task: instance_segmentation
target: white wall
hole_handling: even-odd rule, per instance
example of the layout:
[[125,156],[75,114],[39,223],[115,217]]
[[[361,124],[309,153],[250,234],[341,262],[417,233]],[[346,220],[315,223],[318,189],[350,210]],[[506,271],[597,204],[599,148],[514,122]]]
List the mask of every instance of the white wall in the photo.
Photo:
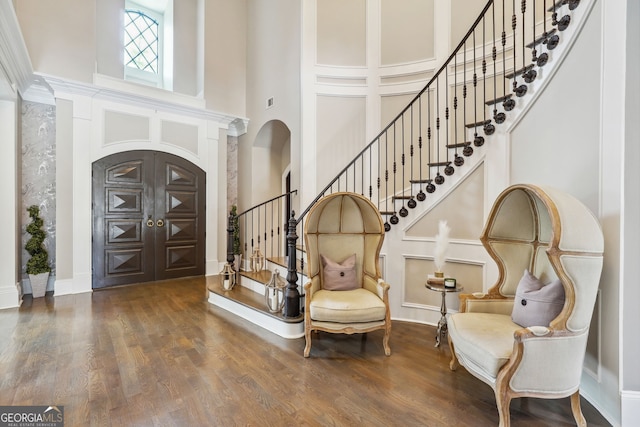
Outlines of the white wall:
[[640,365],[637,360],[640,353],[640,335],[637,330],[640,323],[640,311],[637,306],[640,299],[640,287],[636,284],[640,273],[640,265],[637,261],[640,257],[640,222],[640,188],[637,184],[640,180],[640,147],[637,142],[640,134],[640,82],[638,78],[640,74],[640,50],[638,46],[640,39],[640,3],[634,0],[627,0],[626,5],[626,47],[625,106],[624,165],[623,194],[624,206],[622,222],[622,261],[622,280],[623,286],[620,293],[621,339],[621,367],[622,425],[634,425],[640,417]]
[[22,0],[16,3],[16,11],[34,70],[41,73],[59,76],[83,82],[91,82],[95,71],[96,57],[96,28],[95,24],[96,8],[95,2],[83,0],[64,0],[53,2],[44,2],[37,0]]
[[[266,2],[259,0],[247,0],[247,78],[246,82],[247,116],[252,118],[247,134],[239,138],[239,207],[241,211],[267,199],[281,192],[280,180],[271,179],[265,181],[264,172],[259,172],[256,167],[261,161],[272,164],[271,156],[279,156],[282,145],[273,146],[274,151],[266,154],[265,149],[257,148],[252,151],[259,133],[265,124],[274,120],[279,120],[287,127],[290,133],[291,158],[297,160],[301,142],[300,129],[300,19],[301,7],[300,2],[292,0],[277,0]],[[299,189],[300,185],[298,170],[292,173],[292,189]],[[275,101],[271,108],[266,109],[266,100],[272,96]],[[253,157],[253,153],[263,157]],[[264,191],[254,191],[257,187]],[[267,146],[261,142],[260,146]],[[268,184],[269,189],[264,190]]]
[[612,47],[609,43],[619,44],[619,40],[615,42],[608,36],[612,22],[608,22],[608,13],[617,8],[605,9],[600,0],[594,7],[582,32],[557,72],[531,108],[511,132],[510,183],[529,182],[551,185],[573,194],[592,210],[600,220],[605,237],[604,269],[601,276],[599,300],[596,305],[586,358],[588,367],[583,374],[581,393],[615,425],[620,422],[619,367],[620,334],[619,301],[622,284],[620,272],[621,217],[623,205],[620,192],[622,177],[622,138],[618,129],[620,121],[616,116],[621,114],[620,96],[625,92],[617,87],[619,66],[611,64]]

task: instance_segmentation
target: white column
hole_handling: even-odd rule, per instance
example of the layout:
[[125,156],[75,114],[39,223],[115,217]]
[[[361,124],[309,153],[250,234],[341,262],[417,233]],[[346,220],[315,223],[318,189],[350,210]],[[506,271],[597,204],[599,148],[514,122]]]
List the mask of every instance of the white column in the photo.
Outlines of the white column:
[[20,219],[17,213],[18,202],[17,197],[17,158],[18,154],[17,141],[17,132],[16,103],[12,100],[0,100],[0,141],[2,141],[2,156],[0,156],[0,199],[9,207],[0,210],[0,220],[3,225],[1,238],[3,243],[0,247],[0,309],[18,306],[20,297],[18,289],[18,270],[20,263],[20,255],[21,251],[20,242]]
[[208,152],[205,158],[207,163],[206,170],[206,240],[205,275],[216,275],[221,270],[226,258],[226,254],[222,252],[221,248],[226,248],[226,215],[222,214],[226,211],[226,201],[227,197],[226,180],[227,167],[226,163],[227,153],[227,147],[226,142],[220,144],[220,123],[209,121],[207,125],[207,146]]
[[[71,237],[73,241],[73,281],[71,293],[92,292],[92,286],[92,186],[91,141],[92,99],[84,96],[73,96],[73,150],[72,165],[68,165],[73,169],[73,233]],[[57,167],[65,167],[63,164]]]

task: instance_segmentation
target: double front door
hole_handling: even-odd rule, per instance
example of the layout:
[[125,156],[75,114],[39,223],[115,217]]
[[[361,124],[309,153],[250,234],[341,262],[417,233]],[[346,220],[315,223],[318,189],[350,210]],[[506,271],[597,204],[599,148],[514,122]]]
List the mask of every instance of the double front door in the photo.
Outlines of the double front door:
[[98,160],[93,165],[92,175],[93,203],[93,289],[98,288],[190,276],[204,275],[205,249],[205,174],[200,168],[181,158],[167,153],[140,150],[120,153]]

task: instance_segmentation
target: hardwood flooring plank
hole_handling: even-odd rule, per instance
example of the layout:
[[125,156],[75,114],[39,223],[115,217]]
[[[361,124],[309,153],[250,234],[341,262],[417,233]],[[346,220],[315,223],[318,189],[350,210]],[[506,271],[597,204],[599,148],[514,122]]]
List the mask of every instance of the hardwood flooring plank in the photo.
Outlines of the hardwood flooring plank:
[[[492,389],[462,369],[452,373],[448,368],[450,356],[446,345],[434,349],[435,327],[394,321],[391,336],[392,356],[384,356],[381,330],[364,335],[314,334],[311,357],[303,358],[304,339],[286,340],[207,303],[206,283],[210,278],[188,278],[102,290],[89,294],[41,298],[25,302],[19,309],[0,310],[0,405],[56,404],[65,406],[65,426],[288,426],[495,426],[499,422]],[[516,399],[511,404],[512,426],[574,426],[569,398],[556,400]],[[583,410],[590,427],[610,426],[604,418],[584,400]]]

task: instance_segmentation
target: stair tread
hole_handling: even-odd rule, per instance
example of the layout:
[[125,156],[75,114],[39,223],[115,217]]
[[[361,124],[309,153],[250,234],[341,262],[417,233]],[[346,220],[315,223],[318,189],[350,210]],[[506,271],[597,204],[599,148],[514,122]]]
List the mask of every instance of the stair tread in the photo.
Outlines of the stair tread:
[[462,142],[453,144],[449,144],[445,146],[448,148],[456,148],[465,147],[471,145],[471,142],[469,141],[465,141],[467,142]]
[[496,104],[504,101],[509,99],[514,95],[512,94],[507,94],[505,95],[485,102],[485,105],[489,105],[488,106]]
[[533,41],[526,45],[527,48],[531,48],[540,44],[547,38],[551,35],[555,33],[557,31],[555,27],[550,31],[548,31],[546,35],[542,35],[537,38]]
[[466,124],[465,127],[468,128],[480,127],[491,123],[491,120],[489,119],[481,121],[474,123]]
[[419,184],[430,183],[434,180],[432,179],[413,179],[409,181],[411,182],[409,183],[414,184]]
[[505,75],[505,78],[509,79],[514,78],[514,77],[525,73],[531,69],[536,65],[534,64],[530,64],[519,69],[514,72],[509,73]]
[[393,196],[392,199],[395,200],[409,200],[414,198],[414,196]]
[[451,161],[445,161],[441,162],[432,162],[428,163],[428,166],[433,167],[449,166],[451,163]]
[[284,317],[283,313],[271,313],[266,306],[264,295],[260,294],[240,285],[234,286],[232,290],[225,290],[216,278],[215,280],[208,281],[207,287],[209,291],[240,304],[286,323],[299,323],[304,321],[304,316],[302,313],[300,316],[292,318]]

